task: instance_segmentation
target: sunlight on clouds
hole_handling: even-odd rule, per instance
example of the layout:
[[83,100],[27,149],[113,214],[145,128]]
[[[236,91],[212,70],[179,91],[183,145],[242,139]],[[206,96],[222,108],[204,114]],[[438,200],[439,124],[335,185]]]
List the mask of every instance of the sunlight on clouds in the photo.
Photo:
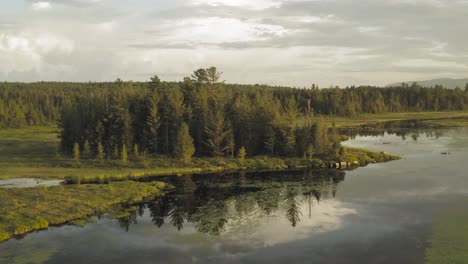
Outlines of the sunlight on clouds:
[[112,21],[110,22],[105,22],[97,24],[96,28],[97,28],[98,31],[106,32],[109,33],[113,31],[116,23]]
[[454,56],[446,51],[446,49],[448,45],[448,43],[444,42],[439,42],[435,41],[433,42],[432,43],[432,47],[425,49],[430,54],[433,56],[440,57],[447,57],[449,58],[454,57]]
[[244,21],[233,18],[210,17],[208,18],[191,18],[178,21],[174,24],[171,22],[166,25],[166,29],[172,31],[172,33],[167,33],[163,39],[174,44],[181,43],[207,43],[216,44],[228,42],[256,41],[260,40],[264,40],[271,36],[279,36],[287,33],[287,30],[281,26],[267,24],[261,23],[256,20],[248,20]]
[[451,61],[441,61],[430,59],[406,59],[398,62],[394,63],[395,66],[403,67],[418,68],[438,68],[443,69],[441,68],[454,69],[468,69],[468,65],[455,62]]
[[[66,77],[75,80],[111,80],[117,76],[124,79],[145,80],[153,74],[164,76],[166,80],[179,80],[198,67],[217,66],[222,69],[228,82],[253,83],[260,82],[278,85],[308,86],[313,82],[326,86],[332,83],[342,86],[364,84],[383,85],[408,79],[423,79],[443,77],[465,78],[467,67],[466,36],[463,18],[468,16],[467,0],[355,0],[175,0],[171,1],[91,0],[12,0],[15,11],[0,17],[0,50],[3,70],[0,75],[41,64],[51,65],[55,63],[73,65],[75,72]],[[17,79],[37,80],[54,78],[50,72],[37,72],[36,77],[30,78],[30,74],[17,74]],[[21,8],[15,2],[22,2]]]
[[[351,215],[355,215],[358,213],[356,209],[347,207],[341,202],[334,200],[322,200],[319,205],[314,199],[310,208],[304,200],[299,206],[301,214],[300,220],[296,227],[292,227],[288,219],[284,216],[285,212],[281,211],[277,213],[280,217],[262,216],[258,213],[250,216],[244,214],[240,217],[232,216],[226,225],[223,237],[232,240],[242,241],[242,243],[249,243],[251,247],[259,246],[264,247],[303,239],[325,232],[329,232],[341,228],[343,224],[343,218]],[[311,216],[309,218],[309,208]]]
[[230,6],[246,8],[251,9],[265,9],[273,7],[277,7],[281,5],[278,1],[270,0],[195,0],[193,4],[199,5],[203,5],[203,4],[207,5],[216,6]]
[[74,51],[74,45],[72,41],[61,37],[50,35],[29,36],[23,35],[12,35],[0,34],[0,58],[2,62],[0,69],[1,72],[6,73],[14,70],[18,71],[22,71],[42,68],[43,64],[43,57],[48,54],[67,55]]
[[38,1],[40,2],[35,2],[31,4],[32,9],[37,11],[46,10],[51,8],[51,4],[50,2],[42,1]]
[[380,27],[370,26],[360,26],[362,27],[358,27],[357,30],[361,33],[372,33],[380,31],[381,29]]

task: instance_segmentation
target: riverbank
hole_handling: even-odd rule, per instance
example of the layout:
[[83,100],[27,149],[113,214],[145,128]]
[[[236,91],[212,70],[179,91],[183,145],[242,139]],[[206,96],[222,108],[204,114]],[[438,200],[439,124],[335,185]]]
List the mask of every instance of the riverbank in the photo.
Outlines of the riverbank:
[[[129,163],[124,165],[117,161],[107,160],[103,163],[93,160],[83,160],[78,163],[73,162],[70,158],[61,156],[58,150],[59,141],[58,130],[55,126],[35,126],[19,129],[0,129],[0,179],[27,178],[56,179],[70,179],[77,181],[95,179],[104,181],[109,177],[122,179],[150,175],[175,175],[191,173],[205,173],[244,170],[275,170],[296,169],[310,167],[316,168],[329,167],[332,162],[351,162],[358,161],[361,165],[365,165],[365,156],[372,152],[362,150],[364,154],[354,153],[355,157],[346,157],[339,159],[318,157],[312,161],[298,158],[254,157],[248,158],[242,162],[234,158],[195,158],[190,164],[181,164],[178,160],[165,157],[150,157],[145,160],[131,159]],[[335,123],[337,127],[355,127],[367,124],[374,124],[389,121],[414,120],[423,120],[424,123],[443,127],[468,126],[468,112],[425,112],[403,113],[368,114],[355,117],[335,117],[325,118],[330,124]],[[356,160],[356,156],[362,156],[361,161]],[[373,158],[380,153],[372,153]],[[393,160],[389,157],[381,161]],[[369,162],[372,162],[372,158],[368,158]]]
[[394,113],[372,114],[364,114],[354,117],[326,117],[325,120],[330,124],[335,123],[337,127],[354,127],[392,121],[419,120],[429,123],[437,124],[446,127],[459,127],[468,126],[468,111],[452,111],[448,112],[410,112]]
[[173,158],[153,156],[144,158],[140,157],[131,157],[128,163],[124,164],[118,160],[106,160],[102,162],[91,159],[84,159],[77,162],[68,157],[61,156],[57,149],[58,144],[57,131],[56,127],[30,127],[22,129],[5,129],[0,131],[0,176],[0,180],[18,178],[65,179],[73,183],[92,182],[105,182],[111,180],[122,180],[153,175],[176,175],[192,173],[203,173],[226,172],[245,170],[255,171],[266,170],[278,170],[312,168],[317,169],[335,167],[338,162],[350,163],[354,166],[360,166],[375,162],[382,162],[397,159],[397,157],[387,154],[365,150],[351,149],[345,148],[345,153],[339,157],[317,157],[313,159],[258,156],[242,160],[235,158],[195,158],[189,163],[182,163],[178,160]]
[[88,217],[105,213],[121,204],[132,204],[140,202],[147,198],[153,198],[162,194],[162,190],[166,188],[166,184],[159,182],[143,183],[131,181],[124,181],[107,184],[97,185],[70,185],[49,187],[17,189],[0,189],[0,242],[16,236],[20,236],[38,230],[46,229],[51,226],[69,223],[73,221],[82,222],[86,222]]
[[[76,182],[83,180],[95,180],[104,181],[111,177],[115,179],[119,178],[123,179],[151,175],[175,175],[191,173],[206,173],[245,170],[275,170],[329,167],[330,163],[358,161],[360,165],[365,165],[365,156],[372,152],[362,150],[363,154],[355,153],[355,156],[362,156],[361,161],[347,157],[339,158],[319,157],[313,161],[297,158],[251,157],[242,162],[234,158],[195,158],[190,164],[181,164],[178,160],[165,157],[150,157],[144,160],[130,159],[129,163],[125,165],[113,160],[107,160],[102,163],[95,160],[83,160],[78,163],[73,162],[70,158],[61,156],[58,150],[59,140],[57,136],[59,130],[54,126],[34,126],[20,129],[0,129],[0,179],[27,178],[56,179],[71,179]],[[388,121],[409,120],[422,120],[426,123],[447,127],[452,126],[468,126],[468,112],[418,112],[414,113],[401,113],[369,114],[351,118],[337,117],[325,118],[330,123],[335,123],[337,127],[352,127]],[[387,157],[380,161],[388,161],[396,158]],[[371,156],[376,157],[380,153],[372,153]],[[372,162],[373,157],[367,159]]]

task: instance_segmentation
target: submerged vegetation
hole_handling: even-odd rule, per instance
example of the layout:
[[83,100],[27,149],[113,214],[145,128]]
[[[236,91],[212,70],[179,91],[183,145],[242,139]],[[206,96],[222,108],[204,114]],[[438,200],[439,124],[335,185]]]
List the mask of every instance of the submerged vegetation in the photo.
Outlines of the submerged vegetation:
[[125,203],[129,204],[139,202],[148,197],[154,197],[161,194],[161,191],[166,185],[160,182],[144,183],[129,181],[99,185],[75,185],[38,188],[12,189],[0,189],[0,241],[9,239],[14,236],[22,235],[32,231],[48,228],[49,226],[63,224],[75,220],[85,219],[90,216],[106,212],[115,205]]
[[427,264],[454,263],[468,263],[468,213],[464,207],[460,209],[451,211],[441,216],[438,222],[435,226],[429,239],[430,247],[426,250],[425,255]]

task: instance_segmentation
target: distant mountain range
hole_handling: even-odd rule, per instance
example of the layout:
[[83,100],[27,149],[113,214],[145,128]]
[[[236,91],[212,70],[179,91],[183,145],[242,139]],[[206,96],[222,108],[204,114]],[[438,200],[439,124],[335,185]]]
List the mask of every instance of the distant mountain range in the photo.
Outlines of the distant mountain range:
[[[424,87],[433,87],[437,85],[441,85],[444,87],[451,89],[455,89],[456,87],[460,87],[461,89],[465,88],[468,82],[468,78],[464,79],[439,78],[441,79],[426,80],[424,81],[413,81],[403,82],[409,85],[413,84],[415,82]],[[401,82],[399,83],[395,83],[387,85],[387,87],[398,86],[399,86],[403,83]]]

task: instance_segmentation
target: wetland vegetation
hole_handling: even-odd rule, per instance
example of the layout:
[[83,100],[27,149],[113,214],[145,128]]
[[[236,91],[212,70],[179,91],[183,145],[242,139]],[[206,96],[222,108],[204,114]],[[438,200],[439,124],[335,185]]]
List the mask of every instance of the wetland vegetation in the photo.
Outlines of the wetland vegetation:
[[61,186],[29,188],[24,188],[0,189],[0,241],[8,239],[14,236],[22,235],[36,230],[45,229],[50,226],[62,224],[80,220],[84,221],[89,217],[107,212],[114,206],[122,204],[132,204],[141,201],[146,198],[153,198],[161,194],[166,185],[161,182],[153,182],[149,184],[130,181],[119,182],[99,185],[83,185]]
[[[444,128],[468,126],[468,89],[423,88],[416,85],[386,88],[358,87],[318,89],[314,84],[311,89],[225,84],[215,67],[198,70],[180,82],[162,82],[155,76],[148,82],[128,82],[120,80],[110,83],[0,83],[0,179],[34,178],[66,180],[67,185],[45,187],[0,189],[0,240],[7,240],[34,231],[68,223],[96,227],[89,223],[93,216],[115,219],[126,233],[140,220],[149,222],[161,229],[171,226],[178,231],[185,229],[208,235],[207,240],[235,233],[245,227],[245,221],[260,228],[266,237],[271,231],[260,222],[270,218],[294,228],[300,228],[301,220],[315,229],[333,230],[342,226],[327,220],[324,215],[338,213],[342,217],[350,217],[361,208],[345,208],[346,201],[334,201],[345,174],[355,172],[342,170],[399,159],[407,154],[419,155],[405,148],[402,142],[418,149],[420,140],[444,138]],[[444,254],[452,254],[454,262],[466,260],[466,255],[455,253],[466,247],[466,237],[447,227],[448,223],[465,230],[459,219],[464,219],[462,214],[455,217],[441,217],[427,242],[430,246],[424,253],[427,263],[437,263]],[[379,137],[379,146],[352,144],[362,137]],[[38,256],[45,261],[58,253],[52,249]],[[389,135],[398,137],[399,148],[392,148],[394,143]],[[424,169],[423,163],[403,165]],[[440,152],[450,153],[447,146]],[[430,156],[427,147],[422,152]],[[313,206],[318,217],[315,221]],[[15,244],[11,239],[6,245]],[[237,239],[230,237],[233,244]],[[193,234],[195,240],[201,238]]]

